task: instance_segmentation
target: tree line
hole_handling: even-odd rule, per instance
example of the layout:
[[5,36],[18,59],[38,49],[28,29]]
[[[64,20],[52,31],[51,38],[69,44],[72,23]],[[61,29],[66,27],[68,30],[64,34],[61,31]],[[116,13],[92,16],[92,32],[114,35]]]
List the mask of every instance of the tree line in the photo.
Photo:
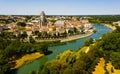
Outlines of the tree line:
[[120,15],[113,15],[115,16],[107,15],[100,15],[98,16],[89,16],[92,18],[89,18],[89,21],[92,23],[104,23],[113,24],[111,23],[116,22],[120,20]]

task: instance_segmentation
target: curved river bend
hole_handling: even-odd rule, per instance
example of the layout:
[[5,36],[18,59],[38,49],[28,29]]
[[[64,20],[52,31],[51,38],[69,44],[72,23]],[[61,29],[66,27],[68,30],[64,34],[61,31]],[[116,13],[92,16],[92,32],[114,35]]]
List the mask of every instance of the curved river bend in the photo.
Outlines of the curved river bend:
[[107,27],[103,25],[98,24],[94,24],[95,28],[96,26],[97,32],[90,36],[84,38],[69,42],[66,42],[66,43],[62,45],[52,46],[48,48],[49,50],[54,49],[55,50],[52,54],[48,55],[45,56],[36,60],[29,64],[24,65],[20,68],[12,73],[15,74],[29,74],[29,72],[34,70],[35,71],[39,70],[39,67],[44,64],[46,63],[44,62],[48,62],[47,61],[55,59],[56,56],[61,53],[65,51],[65,50],[69,50],[70,49],[74,51],[78,50],[78,49],[84,45],[84,41],[90,38],[96,39],[101,37],[103,33],[104,34],[108,32],[113,31]]

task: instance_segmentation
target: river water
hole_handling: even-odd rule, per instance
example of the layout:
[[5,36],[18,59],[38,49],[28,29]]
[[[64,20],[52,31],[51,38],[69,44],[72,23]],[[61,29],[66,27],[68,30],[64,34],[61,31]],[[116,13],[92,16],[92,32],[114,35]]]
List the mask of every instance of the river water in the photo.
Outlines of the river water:
[[54,60],[57,55],[65,51],[66,50],[70,50],[68,49],[75,51],[77,50],[84,45],[84,41],[90,38],[97,39],[101,37],[103,33],[104,34],[108,32],[112,31],[112,30],[105,26],[100,24],[94,24],[94,28],[95,26],[97,30],[97,32],[90,36],[83,38],[73,41],[67,42],[66,43],[61,45],[62,44],[59,45],[51,46],[47,49],[52,50],[54,50],[54,52],[50,54],[36,60],[29,64],[26,64],[21,67],[17,70],[12,73],[15,74],[29,74],[30,71],[35,71],[39,70],[39,67],[44,64],[46,64],[44,63],[50,60]]

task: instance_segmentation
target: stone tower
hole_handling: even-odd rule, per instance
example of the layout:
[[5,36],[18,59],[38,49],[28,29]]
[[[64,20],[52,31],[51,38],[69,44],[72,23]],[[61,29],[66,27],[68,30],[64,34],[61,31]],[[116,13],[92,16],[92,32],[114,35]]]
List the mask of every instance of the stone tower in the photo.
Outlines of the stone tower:
[[42,11],[40,15],[40,28],[43,27],[47,27],[47,22],[46,17],[44,11]]

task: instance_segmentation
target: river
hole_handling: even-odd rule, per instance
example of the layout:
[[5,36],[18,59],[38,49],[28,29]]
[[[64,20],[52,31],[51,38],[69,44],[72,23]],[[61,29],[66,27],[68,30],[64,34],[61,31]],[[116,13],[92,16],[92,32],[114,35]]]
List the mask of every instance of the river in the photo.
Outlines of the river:
[[46,63],[44,62],[48,62],[47,61],[55,59],[56,56],[61,53],[65,51],[65,50],[69,50],[70,49],[74,51],[78,50],[78,49],[84,45],[84,41],[90,38],[97,39],[101,37],[103,33],[104,34],[108,32],[113,31],[111,29],[103,25],[99,24],[94,24],[94,28],[95,26],[97,30],[97,32],[90,36],[83,38],[73,41],[67,42],[65,44],[53,46],[48,47],[49,50],[53,50],[55,51],[51,54],[45,56],[36,60],[29,64],[26,64],[21,67],[17,70],[12,73],[15,74],[29,74],[30,71],[35,71],[39,70],[39,67],[44,64]]

